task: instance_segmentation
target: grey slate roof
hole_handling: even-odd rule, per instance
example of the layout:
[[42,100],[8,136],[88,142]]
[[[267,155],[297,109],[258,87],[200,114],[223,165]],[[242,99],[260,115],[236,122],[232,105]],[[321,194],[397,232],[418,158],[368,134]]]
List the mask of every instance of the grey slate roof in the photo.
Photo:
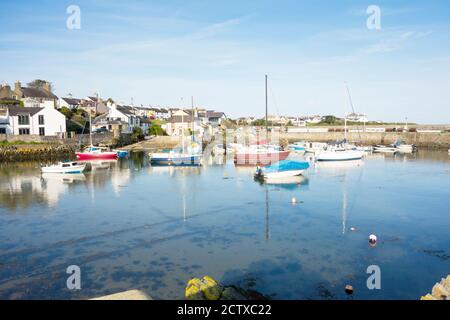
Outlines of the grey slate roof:
[[70,105],[79,105],[83,102],[82,101],[81,99],[71,98],[61,98],[65,101]]
[[14,106],[10,106],[12,107],[8,107],[10,117],[11,116],[16,116],[20,114],[27,114],[31,116],[33,116],[45,108],[33,107],[26,107]]

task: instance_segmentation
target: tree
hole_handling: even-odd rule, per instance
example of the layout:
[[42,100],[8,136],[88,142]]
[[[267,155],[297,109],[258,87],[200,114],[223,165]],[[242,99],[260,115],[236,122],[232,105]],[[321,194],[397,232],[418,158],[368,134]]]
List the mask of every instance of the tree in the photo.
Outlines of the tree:
[[66,107],[62,107],[59,111],[66,116],[67,119],[71,119],[73,116],[73,111]]
[[132,140],[136,142],[144,140],[145,137],[141,128],[139,127],[134,127],[133,130],[132,135],[131,133]]
[[337,118],[335,116],[331,115],[328,115],[323,118],[322,122],[328,124],[334,124],[336,122]]
[[162,128],[160,124],[157,120],[153,121],[152,120],[150,128],[148,130],[148,134],[151,136],[167,136],[167,134],[165,130],[163,129]]
[[53,87],[52,83],[48,81],[40,79],[36,79],[28,83],[28,87],[39,89],[44,89],[46,84],[48,84],[50,91],[52,91]]

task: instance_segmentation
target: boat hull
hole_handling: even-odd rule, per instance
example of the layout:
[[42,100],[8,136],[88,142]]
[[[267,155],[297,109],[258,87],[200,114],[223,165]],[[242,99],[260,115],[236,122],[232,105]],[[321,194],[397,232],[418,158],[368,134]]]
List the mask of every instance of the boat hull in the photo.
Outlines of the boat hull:
[[348,161],[359,160],[363,158],[363,152],[358,152],[354,151],[356,152],[325,152],[318,155],[317,160],[318,161]]
[[82,174],[85,169],[85,165],[81,165],[79,166],[73,166],[69,168],[53,167],[44,167],[41,169],[42,173],[47,174]]
[[77,159],[82,161],[91,160],[116,160],[117,158],[117,153],[113,152],[107,152],[95,154],[96,153],[83,153],[79,152],[81,153],[76,153],[76,155]]
[[156,155],[151,155],[150,161],[151,165],[156,166],[200,166],[202,157],[200,155],[184,156]]
[[239,153],[235,154],[234,159],[234,163],[237,165],[269,165],[276,162],[284,160],[290,155],[290,151],[279,151],[275,152],[251,152]]
[[304,170],[293,170],[277,172],[265,173],[264,176],[265,179],[279,179],[293,177],[302,175],[306,170],[302,169]]

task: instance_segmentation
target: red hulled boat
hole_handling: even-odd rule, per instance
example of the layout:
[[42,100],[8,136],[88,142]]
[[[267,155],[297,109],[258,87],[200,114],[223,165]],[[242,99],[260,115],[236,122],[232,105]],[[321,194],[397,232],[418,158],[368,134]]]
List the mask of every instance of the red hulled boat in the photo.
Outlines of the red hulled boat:
[[116,160],[118,156],[117,157],[117,152],[108,151],[108,149],[107,148],[97,147],[92,146],[87,148],[82,152],[77,152],[76,155],[77,159],[81,161],[86,160]]

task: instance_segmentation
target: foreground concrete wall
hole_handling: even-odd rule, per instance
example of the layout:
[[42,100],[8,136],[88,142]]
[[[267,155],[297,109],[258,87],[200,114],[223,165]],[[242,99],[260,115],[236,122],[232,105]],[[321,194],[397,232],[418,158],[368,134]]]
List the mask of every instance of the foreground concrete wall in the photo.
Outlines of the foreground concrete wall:
[[[407,133],[387,132],[385,133],[348,133],[348,141],[362,141],[365,145],[384,144],[389,144],[393,143],[398,139],[404,140],[406,143],[415,144],[419,147],[423,148],[440,149],[450,149],[450,132],[442,133]],[[345,137],[343,132],[328,132],[326,133],[280,133],[280,139],[285,139],[291,142],[304,140],[309,141],[325,142],[341,140]]]

